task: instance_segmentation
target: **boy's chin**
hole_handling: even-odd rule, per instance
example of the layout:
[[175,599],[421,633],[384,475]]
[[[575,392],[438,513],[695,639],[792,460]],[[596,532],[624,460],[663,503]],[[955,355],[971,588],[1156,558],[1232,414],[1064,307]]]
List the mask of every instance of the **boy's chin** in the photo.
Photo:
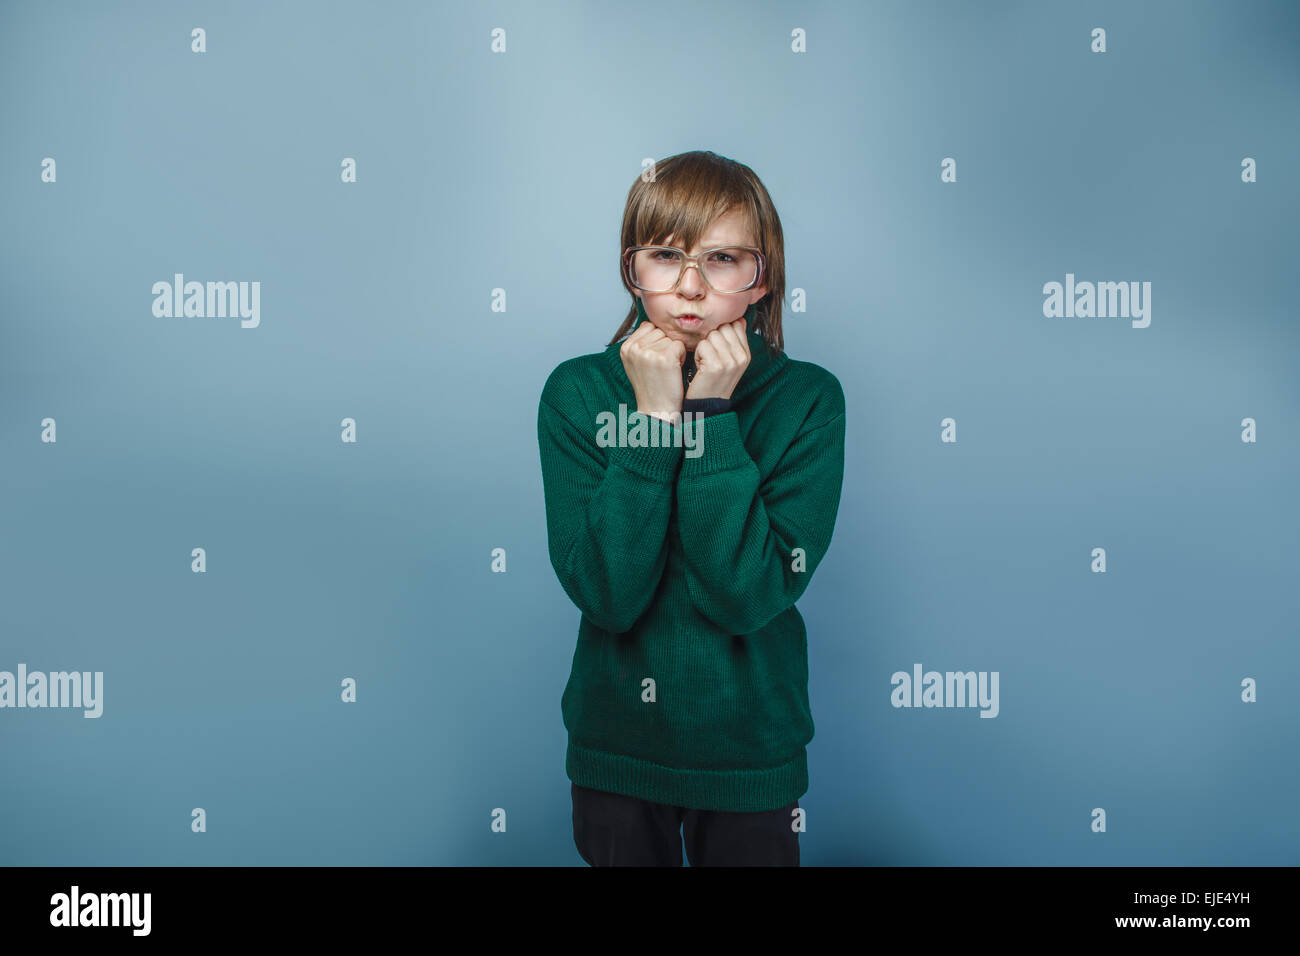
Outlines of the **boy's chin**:
[[698,332],[687,332],[678,328],[669,326],[671,327],[661,327],[661,331],[670,339],[681,342],[686,346],[688,350],[693,350],[695,346],[704,336]]

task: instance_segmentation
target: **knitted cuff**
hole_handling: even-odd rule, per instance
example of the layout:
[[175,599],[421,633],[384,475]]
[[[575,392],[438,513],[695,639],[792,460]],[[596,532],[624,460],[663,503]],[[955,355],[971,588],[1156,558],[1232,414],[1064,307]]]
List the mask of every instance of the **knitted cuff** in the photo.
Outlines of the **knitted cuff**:
[[[640,419],[645,419],[645,434],[646,446],[633,446],[620,441],[607,447],[609,460],[627,470],[653,481],[668,482],[675,480],[678,468],[683,458],[683,434],[680,427],[640,412],[633,412],[627,415],[627,432],[631,433]],[[657,446],[648,444],[657,441]]]
[[682,464],[682,475],[702,475],[739,468],[752,461],[741,438],[737,413],[729,411],[685,424],[687,449]]
[[707,416],[724,413],[731,410],[731,402],[730,398],[713,397],[711,398],[702,398],[684,399],[682,405],[682,413],[694,412]]

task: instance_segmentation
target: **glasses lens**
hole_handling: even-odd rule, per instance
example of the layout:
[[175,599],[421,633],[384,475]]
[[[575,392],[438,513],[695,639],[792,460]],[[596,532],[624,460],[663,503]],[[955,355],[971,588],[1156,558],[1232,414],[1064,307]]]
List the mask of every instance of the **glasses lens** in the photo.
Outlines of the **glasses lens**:
[[643,290],[655,292],[667,291],[673,287],[681,270],[683,255],[674,250],[655,248],[637,250],[633,255],[631,261],[631,277],[633,282]]
[[[709,283],[717,292],[741,292],[753,285],[758,276],[758,260],[752,251],[742,248],[712,249],[699,263]],[[631,278],[636,285],[647,291],[658,292],[671,291],[681,272],[684,256],[680,251],[664,248],[638,249],[631,258]]]
[[758,260],[754,253],[742,248],[725,248],[711,251],[701,262],[701,266],[710,284],[719,292],[734,292],[741,291],[751,286],[757,278]]

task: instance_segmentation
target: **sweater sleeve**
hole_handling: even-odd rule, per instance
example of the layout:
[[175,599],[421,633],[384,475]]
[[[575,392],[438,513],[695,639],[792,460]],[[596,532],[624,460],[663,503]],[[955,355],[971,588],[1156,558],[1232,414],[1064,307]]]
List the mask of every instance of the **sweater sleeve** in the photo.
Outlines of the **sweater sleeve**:
[[[684,553],[688,589],[693,604],[707,618],[734,635],[754,632],[799,600],[830,544],[842,490],[845,424],[841,392],[838,405],[834,416],[808,425],[794,438],[765,482],[760,483],[759,470],[743,445],[735,412],[714,416],[687,426],[703,431],[702,455],[684,458],[678,479],[678,529]],[[796,548],[804,551],[801,565],[793,553]]]
[[680,440],[667,447],[602,447],[597,441],[597,424],[581,427],[547,401],[545,393],[539,406],[538,431],[550,559],[563,589],[578,608],[599,628],[614,634],[626,633],[649,606],[663,573],[668,553],[668,528],[676,476],[683,454]]

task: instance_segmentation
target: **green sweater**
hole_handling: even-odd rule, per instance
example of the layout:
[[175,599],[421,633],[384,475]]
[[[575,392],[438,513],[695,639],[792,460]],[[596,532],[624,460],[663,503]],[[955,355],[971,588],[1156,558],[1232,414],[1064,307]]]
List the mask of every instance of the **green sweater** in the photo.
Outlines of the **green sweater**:
[[732,411],[664,428],[658,447],[629,447],[602,441],[599,416],[626,406],[627,432],[658,421],[639,414],[617,343],[599,352],[564,361],[550,374],[540,398],[538,430],[550,559],[563,589],[582,613],[571,673],[560,704],[568,737],[565,773],[578,785],[687,808],[747,812],[775,809],[792,803],[808,790],[806,747],[815,730],[809,707],[806,629],[795,605],[829,546],[841,496],[846,407],[839,380],[820,366],[771,354],[760,336],[750,331],[750,366],[732,394]]

